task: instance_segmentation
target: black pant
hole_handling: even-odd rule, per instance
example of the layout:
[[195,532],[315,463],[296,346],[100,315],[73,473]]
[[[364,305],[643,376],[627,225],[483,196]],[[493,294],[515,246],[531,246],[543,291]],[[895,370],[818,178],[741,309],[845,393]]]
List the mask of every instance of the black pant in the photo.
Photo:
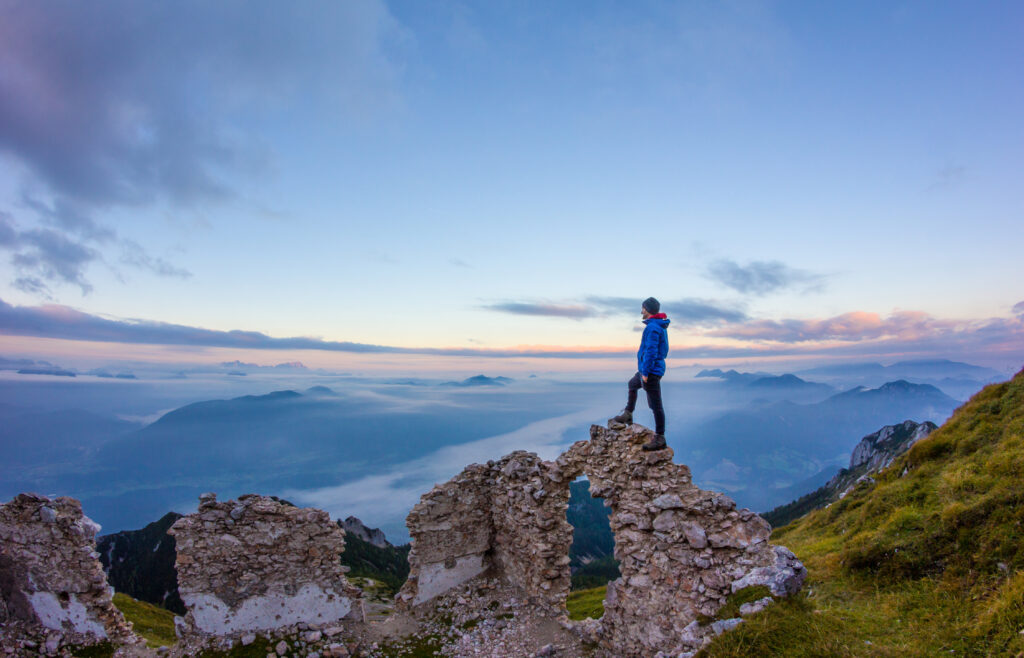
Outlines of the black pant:
[[639,389],[643,388],[646,392],[648,404],[654,415],[657,434],[665,434],[665,415],[662,400],[660,382],[662,377],[658,375],[648,375],[647,382],[643,382],[641,375],[638,371],[635,376],[628,382],[628,396],[626,408],[631,413],[635,410]]

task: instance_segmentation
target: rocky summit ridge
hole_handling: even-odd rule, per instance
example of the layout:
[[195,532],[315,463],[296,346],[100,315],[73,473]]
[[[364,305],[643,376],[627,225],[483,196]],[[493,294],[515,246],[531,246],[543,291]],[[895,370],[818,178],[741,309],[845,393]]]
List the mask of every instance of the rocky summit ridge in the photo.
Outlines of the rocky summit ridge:
[[[389,645],[435,630],[440,615],[452,620],[436,650],[449,656],[692,656],[718,635],[742,623],[743,618],[800,589],[807,571],[790,550],[769,544],[770,525],[750,510],[738,509],[729,497],[694,486],[687,466],[673,463],[673,450],[641,451],[652,431],[638,425],[594,426],[587,441],[579,441],[552,462],[521,450],[486,464],[475,464],[423,495],[406,520],[412,539],[409,577],[397,597],[398,611],[384,622],[366,622],[362,592],[350,583],[336,557],[344,551],[345,531],[320,510],[297,508],[270,497],[249,495],[224,503],[205,493],[196,512],[173,523],[178,577],[186,614],[177,621],[178,643],[163,655],[196,656],[207,650],[266,645],[279,655],[384,656]],[[94,545],[95,529],[71,500],[20,496],[0,509],[0,621],[3,647],[20,655],[73,655],[73,644],[112,643],[122,656],[146,653],[113,606]],[[570,622],[565,605],[570,586],[569,550],[573,531],[566,518],[570,484],[580,476],[589,478],[591,494],[607,501],[621,577],[609,585],[603,618]],[[36,556],[42,537],[51,540],[48,550],[75,556],[60,575]],[[721,611],[735,608],[738,595],[750,602],[721,619]],[[77,583],[79,594],[69,594],[65,582]],[[91,603],[69,607],[68,600]]]

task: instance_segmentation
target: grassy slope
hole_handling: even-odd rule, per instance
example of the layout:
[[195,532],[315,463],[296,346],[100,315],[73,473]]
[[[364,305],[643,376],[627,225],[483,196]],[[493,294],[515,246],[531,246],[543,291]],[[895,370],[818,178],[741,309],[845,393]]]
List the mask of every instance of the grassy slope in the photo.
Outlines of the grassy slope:
[[802,595],[770,608],[714,642],[705,655],[854,656],[1018,655],[1024,648],[1024,504],[1024,370],[1009,382],[986,387],[955,413],[949,421],[878,476],[876,486],[856,490],[840,501],[775,531],[772,541],[790,547],[806,564],[810,574]]
[[588,618],[600,618],[604,612],[603,603],[606,592],[606,585],[594,588],[574,591],[569,594],[566,604],[569,613],[570,619],[577,620]]
[[389,596],[394,596],[404,583],[409,573],[408,555],[410,548],[409,544],[396,547],[391,546],[380,548],[361,539],[354,534],[350,533],[345,536],[345,549],[340,558],[342,564],[351,567],[350,577],[371,578],[383,584]]
[[162,646],[171,646],[177,642],[174,627],[174,613],[158,606],[134,599],[123,593],[116,593],[113,598],[113,603],[124,615],[127,620],[133,623],[135,632],[147,641],[147,645],[154,648]]

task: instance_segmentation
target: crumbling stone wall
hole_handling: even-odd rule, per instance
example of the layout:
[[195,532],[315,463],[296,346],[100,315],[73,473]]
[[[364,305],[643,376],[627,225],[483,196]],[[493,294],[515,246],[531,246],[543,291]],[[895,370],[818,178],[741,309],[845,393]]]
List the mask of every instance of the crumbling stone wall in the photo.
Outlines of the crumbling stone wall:
[[399,607],[410,609],[479,576],[499,574],[506,581],[520,586],[532,605],[550,614],[562,611],[569,586],[568,551],[573,535],[565,515],[568,499],[568,487],[550,487],[553,464],[540,460],[535,454],[517,451],[496,462],[471,465],[447,483],[439,485],[423,496],[406,519],[413,545],[409,557],[411,573],[398,598]]
[[601,630],[601,642],[608,650],[634,646],[638,653],[661,651],[676,653],[697,650],[717,629],[699,624],[698,615],[714,617],[731,593],[752,585],[768,585],[775,597],[794,593],[801,585],[806,572],[790,551],[769,545],[770,525],[750,510],[739,510],[728,496],[694,487],[688,467],[672,463],[672,449],[645,453],[638,447],[652,437],[650,431],[638,425],[612,430],[594,425],[590,441],[577,443],[558,459],[567,482],[584,473],[590,478],[592,495],[599,495],[611,503],[610,523],[615,537],[615,556],[620,562],[621,578],[609,584]]
[[[696,652],[714,634],[739,622],[699,623],[698,616],[713,618],[731,593],[752,585],[767,585],[775,597],[798,591],[807,572],[789,550],[769,545],[770,525],[750,510],[738,510],[728,496],[694,487],[688,467],[672,463],[672,449],[646,453],[639,447],[653,436],[649,429],[636,425],[614,429],[592,426],[590,441],[577,442],[554,462],[545,462],[530,453],[516,452],[496,462],[468,467],[462,474],[425,495],[406,520],[413,540],[410,578],[399,597],[408,606],[426,603],[434,596],[484,573],[517,587],[541,612],[562,613],[570,584],[568,554],[573,531],[565,519],[569,485],[576,477],[587,475],[592,495],[605,498],[611,506],[610,520],[622,577],[609,585],[603,619],[587,629],[609,655],[632,656]],[[455,558],[469,549],[459,543],[471,528],[475,569],[460,569]]]
[[568,554],[572,539],[572,527],[565,518],[570,488],[557,481],[552,487],[552,464],[542,461],[534,454],[518,450],[494,464],[491,516],[495,528],[493,552],[495,566],[507,581],[522,586],[534,606],[551,613],[562,612],[570,584],[569,559]]
[[456,586],[484,573],[490,565],[489,551],[492,545],[493,525],[491,521],[489,480],[492,474],[489,466],[471,465],[461,473],[445,484],[436,486],[424,495],[407,517],[412,544],[408,559],[411,566],[410,575],[400,592],[397,603],[407,609],[426,602]]
[[338,556],[344,551],[344,531],[323,511],[310,508],[297,508],[265,496],[243,495],[237,501],[217,502],[215,494],[202,494],[197,512],[178,520],[168,532],[176,538],[179,591],[188,613],[177,621],[179,635],[188,640],[240,637],[252,631],[292,630],[299,624],[325,624],[345,619],[363,621],[361,592],[347,582]]
[[36,647],[45,653],[54,654],[62,647],[92,645],[103,641],[132,645],[139,641],[122,615],[112,604],[112,594],[95,550],[95,536],[100,527],[83,515],[79,501],[64,497],[53,499],[33,494],[20,494],[8,503],[0,506],[0,643],[18,655],[25,655],[26,647]]

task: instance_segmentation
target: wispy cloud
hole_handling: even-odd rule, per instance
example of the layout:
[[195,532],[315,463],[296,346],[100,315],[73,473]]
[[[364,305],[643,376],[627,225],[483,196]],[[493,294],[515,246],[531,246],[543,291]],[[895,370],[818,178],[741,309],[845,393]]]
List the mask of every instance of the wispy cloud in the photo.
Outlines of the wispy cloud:
[[[642,299],[619,297],[588,296],[579,303],[566,303],[523,301],[511,301],[484,305],[483,309],[521,315],[567,318],[576,320],[623,315],[639,315]],[[746,312],[739,308],[726,306],[710,300],[690,299],[662,301],[662,311],[670,316],[677,327],[686,326],[712,326],[727,322],[739,322],[747,318]]]
[[949,331],[956,328],[957,322],[938,320],[923,312],[897,312],[884,319],[879,313],[856,311],[824,319],[757,320],[718,329],[709,333],[714,336],[753,340],[762,340],[793,343],[799,342],[832,340],[847,341],[858,341],[882,338],[917,338],[941,331]]
[[9,214],[0,210],[0,247],[9,247],[15,245],[17,238],[17,232]]
[[486,305],[483,309],[519,315],[554,317],[577,319],[595,317],[603,314],[596,307],[582,305],[524,302],[504,302]]
[[743,266],[729,259],[722,259],[709,264],[707,271],[708,278],[722,285],[741,293],[760,296],[788,289],[799,289],[805,291],[820,291],[824,288],[825,276],[790,267],[779,261],[753,261]]
[[1024,301],[1022,301],[1013,306],[1013,313],[1019,316],[1024,314]]
[[662,308],[673,320],[677,328],[681,326],[713,326],[726,322],[737,322],[747,319],[747,314],[739,308],[722,305],[711,301],[694,299],[681,300],[664,302]]
[[[337,117],[364,115],[392,100],[399,71],[384,43],[398,43],[401,31],[382,2],[309,2],[302,11],[280,12],[271,1],[209,3],[195,0],[166,4],[115,0],[99,3],[4,3],[0,42],[0,147],[24,173],[19,211],[25,237],[13,242],[0,236],[0,245],[14,252],[14,264],[24,281],[73,284],[87,292],[86,265],[109,245],[131,252],[125,263],[167,276],[182,276],[184,270],[117,241],[117,227],[100,222],[109,209],[159,207],[174,210],[200,207],[233,199],[237,195],[232,181],[267,169],[270,155],[255,130],[236,120],[238,107],[259,108],[263,116],[296,107],[319,108]],[[110,265],[118,256],[106,254]]]
[[190,278],[193,274],[186,269],[178,267],[162,258],[151,256],[139,244],[125,239],[122,243],[123,248],[121,262],[130,266],[150,271],[160,276],[179,278]]
[[966,177],[967,167],[960,165],[947,165],[940,168],[935,172],[933,180],[926,188],[930,191],[944,190],[953,188],[960,184]]
[[[371,1],[355,3],[311,2],[302,12],[280,12],[271,1],[209,3],[190,0],[169,5],[116,0],[97,4],[65,3],[45,6],[37,3],[6,3],[0,41],[0,60],[6,63],[0,82],[0,143],[33,169],[38,179],[65,201],[139,204],[161,199],[178,204],[222,199],[232,194],[225,172],[251,166],[256,155],[233,137],[228,111],[240,103],[263,101],[274,107],[314,95],[344,112],[355,109],[341,102],[374,106],[392,91],[388,84],[398,73],[381,45],[398,28],[383,3]],[[53,209],[63,216],[71,206],[56,204]],[[202,111],[196,111],[197,98],[202,100]]]
[[65,234],[54,229],[32,229],[17,234],[14,245],[18,248],[12,258],[12,263],[23,275],[21,279],[32,282],[32,286],[46,290],[43,280],[67,283],[78,286],[84,294],[90,292],[92,287],[87,281],[85,275],[85,267],[99,256],[97,251]]

